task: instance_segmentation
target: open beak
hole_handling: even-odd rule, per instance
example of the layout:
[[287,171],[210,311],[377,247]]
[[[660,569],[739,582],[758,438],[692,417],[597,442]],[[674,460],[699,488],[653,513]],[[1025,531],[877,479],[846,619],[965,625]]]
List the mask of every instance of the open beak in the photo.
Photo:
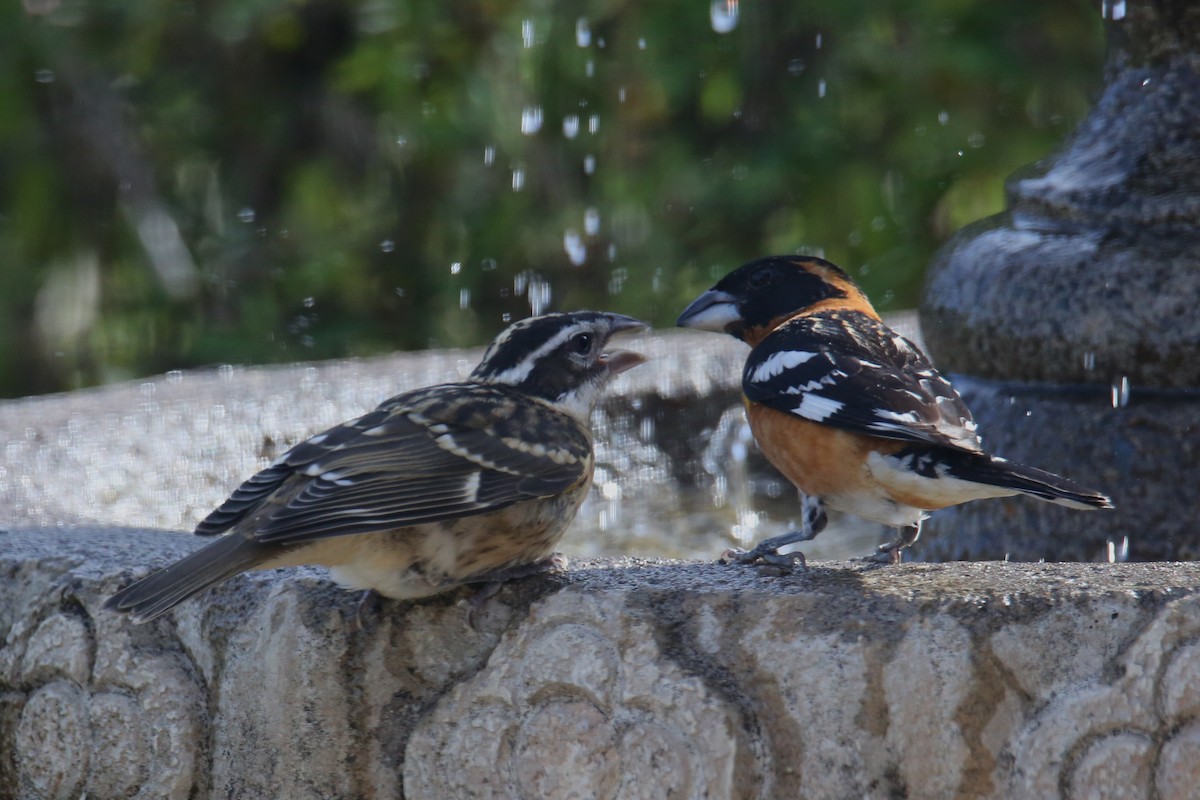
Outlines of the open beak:
[[[608,367],[609,372],[614,375],[619,374],[647,361],[646,356],[636,352],[619,349],[605,351],[600,358]],[[610,337],[635,332],[643,332],[650,329],[649,325],[637,319],[623,315],[615,314],[609,314],[610,326]]]
[[741,321],[737,298],[726,292],[710,289],[699,296],[686,308],[677,320],[676,326],[718,332],[727,332],[730,325]]

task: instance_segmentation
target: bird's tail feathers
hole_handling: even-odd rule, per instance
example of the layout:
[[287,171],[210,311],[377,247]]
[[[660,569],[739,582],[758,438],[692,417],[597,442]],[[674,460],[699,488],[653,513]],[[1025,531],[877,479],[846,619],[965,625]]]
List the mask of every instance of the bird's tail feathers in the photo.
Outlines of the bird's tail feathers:
[[956,475],[972,481],[1010,489],[1049,502],[1077,509],[1090,510],[1115,508],[1107,495],[1050,472],[1016,463],[997,457],[974,457],[965,465],[964,474]]
[[114,595],[105,602],[104,607],[111,610],[130,613],[135,622],[140,623],[148,621],[168,611],[188,598],[237,574],[252,568],[263,561],[261,546],[252,540],[233,532],[221,537],[207,546],[127,587]]

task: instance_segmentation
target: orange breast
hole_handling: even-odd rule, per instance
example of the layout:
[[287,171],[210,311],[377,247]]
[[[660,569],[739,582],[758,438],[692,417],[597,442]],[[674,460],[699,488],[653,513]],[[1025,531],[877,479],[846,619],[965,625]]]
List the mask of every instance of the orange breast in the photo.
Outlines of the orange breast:
[[891,453],[903,449],[904,443],[854,433],[807,420],[757,404],[747,404],[747,416],[753,433],[760,447],[770,462],[803,492],[820,496],[853,494],[862,491],[878,490],[866,466],[867,455],[872,451]]

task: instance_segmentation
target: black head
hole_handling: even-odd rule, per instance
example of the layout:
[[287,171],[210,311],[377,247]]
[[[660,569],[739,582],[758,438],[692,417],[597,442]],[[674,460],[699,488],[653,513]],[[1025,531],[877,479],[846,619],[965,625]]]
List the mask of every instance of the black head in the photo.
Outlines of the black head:
[[751,332],[770,330],[781,321],[824,301],[845,299],[855,305],[869,304],[852,279],[839,267],[823,259],[805,256],[772,256],[749,262],[728,274],[689,305],[678,319],[677,326],[725,332],[744,340],[751,338]]
[[512,386],[520,391],[549,401],[581,416],[589,414],[600,390],[612,377],[645,361],[641,354],[622,350],[604,350],[611,337],[622,332],[648,329],[647,324],[627,316],[607,312],[580,311],[531,317],[513,324],[495,339],[470,377],[471,381]]

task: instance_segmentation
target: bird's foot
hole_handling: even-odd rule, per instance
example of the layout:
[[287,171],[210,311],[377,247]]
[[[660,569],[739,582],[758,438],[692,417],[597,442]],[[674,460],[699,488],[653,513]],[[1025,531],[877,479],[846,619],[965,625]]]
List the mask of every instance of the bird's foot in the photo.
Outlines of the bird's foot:
[[472,630],[477,630],[476,616],[489,599],[495,596],[506,582],[549,572],[565,569],[569,560],[561,553],[555,553],[538,561],[485,573],[470,581],[473,584],[480,584],[479,588],[468,601],[467,623]]
[[861,557],[851,560],[859,563],[877,565],[893,565],[902,563],[903,559],[901,548],[889,549],[884,549],[886,546],[881,546],[877,551]]
[[804,554],[798,551],[782,554],[773,548],[765,548],[760,545],[749,551],[733,548],[724,551],[719,559],[720,563],[727,564],[749,564],[756,565],[760,574],[775,577],[792,574],[798,569],[806,569],[806,560]]
[[918,523],[900,528],[896,539],[879,545],[876,552],[857,560],[868,563],[897,565],[903,562],[902,554],[903,550],[915,544],[919,537],[922,524]]
[[364,629],[366,625],[366,619],[368,615],[374,616],[378,611],[380,600],[380,595],[372,589],[368,589],[363,591],[358,602],[355,607],[354,618],[354,630],[359,631]]

